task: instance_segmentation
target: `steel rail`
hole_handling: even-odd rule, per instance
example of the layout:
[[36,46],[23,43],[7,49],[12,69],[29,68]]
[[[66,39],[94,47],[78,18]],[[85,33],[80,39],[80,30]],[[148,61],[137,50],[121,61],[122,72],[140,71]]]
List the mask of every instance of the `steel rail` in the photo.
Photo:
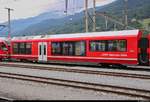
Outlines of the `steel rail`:
[[0,77],[5,78],[15,79],[20,80],[36,82],[40,83],[51,84],[62,86],[64,86],[78,88],[89,90],[100,91],[106,92],[113,93],[121,95],[124,95],[132,97],[136,97],[140,98],[138,97],[145,99],[150,99],[150,90],[138,89],[125,87],[109,85],[94,83],[85,82],[79,81],[67,80],[63,79],[51,78],[42,77],[36,76],[26,75],[10,73],[6,73],[0,72]]
[[12,64],[0,64],[0,66],[13,67],[25,68],[32,69],[46,70],[59,71],[68,72],[79,73],[90,74],[101,75],[114,76],[121,77],[132,78],[136,78],[141,79],[148,80],[150,79],[150,75],[135,74],[128,73],[116,72],[99,71],[90,70],[80,69],[63,68],[50,67],[49,65],[49,67],[43,66],[37,66],[31,65],[33,66],[29,65],[18,65],[14,64],[16,65]]
[[[35,63],[31,62],[21,62],[24,63],[29,64],[27,63],[31,64],[35,64],[33,65],[39,64],[45,65],[43,64],[55,65],[67,66],[71,67],[69,66],[73,67],[71,66],[75,67],[73,66],[79,67],[77,66],[81,67],[85,67],[92,68],[90,67],[94,68],[98,68],[113,69],[126,70],[131,71],[129,70],[133,71],[131,70],[138,71],[145,71],[150,72],[150,68],[147,66],[130,66],[124,67],[123,65],[123,69],[120,65],[120,67],[118,66],[119,67],[115,66],[111,66],[105,67],[104,65],[104,67],[99,65],[93,64],[95,65],[91,64],[89,65],[85,64],[81,64],[75,63],[77,64],[73,63],[65,63],[53,62],[45,63],[41,63],[33,62]],[[7,61],[3,61],[6,63],[0,62],[0,66],[1,65],[5,64],[4,65],[7,63],[7,64],[11,64]],[[15,62],[20,63],[20,61],[12,61],[11,60],[12,64],[16,64],[17,63]]]
[[3,97],[0,96],[0,102],[13,102],[14,99]]

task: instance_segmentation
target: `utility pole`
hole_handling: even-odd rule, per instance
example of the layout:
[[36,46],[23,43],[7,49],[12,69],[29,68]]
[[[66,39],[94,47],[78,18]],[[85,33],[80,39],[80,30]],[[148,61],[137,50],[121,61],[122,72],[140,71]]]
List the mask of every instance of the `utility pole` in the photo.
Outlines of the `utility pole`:
[[85,0],[85,31],[88,32],[89,32],[88,23],[89,23],[88,20],[88,0]]
[[65,0],[65,9],[64,14],[65,12],[67,16],[68,8],[68,0]]
[[4,8],[8,10],[8,37],[10,40],[11,36],[11,30],[10,17],[10,11],[13,11],[13,9],[9,8]]
[[117,30],[116,25],[116,23],[114,23],[114,31]]
[[125,10],[124,13],[125,25],[125,29],[127,29],[128,23],[128,5],[127,7],[128,3],[128,0],[124,0],[125,7],[124,10]]
[[93,32],[97,31],[96,30],[96,0],[93,0]]
[[108,20],[106,15],[105,17],[105,22],[106,32],[108,29]]

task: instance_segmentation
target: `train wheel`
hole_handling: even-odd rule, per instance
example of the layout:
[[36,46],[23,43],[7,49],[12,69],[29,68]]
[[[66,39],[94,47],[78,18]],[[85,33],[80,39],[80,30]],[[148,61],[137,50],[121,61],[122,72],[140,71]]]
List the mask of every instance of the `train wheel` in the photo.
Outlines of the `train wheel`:
[[20,62],[26,62],[28,61],[24,59],[20,59]]
[[143,55],[145,54],[142,55],[141,53],[139,56],[139,64],[142,65],[146,66],[149,65],[149,58],[147,54]]
[[105,63],[104,63],[99,64],[103,67],[110,67],[110,65]]
[[38,61],[36,60],[31,61],[34,63],[38,63]]
[[127,68],[127,66],[120,64],[113,64],[112,67],[123,68]]

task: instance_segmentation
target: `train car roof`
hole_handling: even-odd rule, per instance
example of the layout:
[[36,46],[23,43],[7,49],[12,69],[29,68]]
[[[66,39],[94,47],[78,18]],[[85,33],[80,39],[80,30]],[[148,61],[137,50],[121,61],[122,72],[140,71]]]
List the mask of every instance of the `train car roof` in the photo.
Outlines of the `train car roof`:
[[7,41],[9,39],[6,37],[0,37],[0,41]]
[[139,32],[139,30],[124,30],[120,31],[113,31],[99,32],[95,32],[81,33],[67,34],[61,34],[49,35],[45,35],[31,36],[14,37],[13,36],[12,40],[29,40],[44,39],[50,39],[65,38],[75,38],[90,37],[102,37],[113,36],[111,37],[118,36],[138,36]]

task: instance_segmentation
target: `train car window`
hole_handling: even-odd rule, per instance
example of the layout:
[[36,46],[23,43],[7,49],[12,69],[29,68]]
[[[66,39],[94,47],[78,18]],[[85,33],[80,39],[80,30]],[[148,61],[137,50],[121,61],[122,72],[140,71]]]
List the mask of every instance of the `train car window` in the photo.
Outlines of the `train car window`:
[[53,42],[55,43],[52,43],[52,55],[61,55],[61,51],[62,53],[61,48],[61,43],[57,42]]
[[84,56],[86,51],[85,46],[85,41],[81,41],[77,42],[53,42],[52,45],[52,55],[56,55],[71,56]]
[[13,46],[13,52],[14,54],[18,54],[19,52],[18,47],[18,43],[14,43]]
[[31,54],[32,52],[32,44],[30,43],[14,43],[13,46],[13,53],[16,54]]
[[126,52],[127,50],[127,41],[125,40],[101,40],[97,41],[90,41],[90,51],[95,52]]
[[26,43],[26,54],[32,54],[32,44],[30,43]]
[[68,50],[67,48],[68,52],[67,55],[74,55],[74,44],[75,43],[71,42],[69,43],[68,44]]
[[8,50],[6,46],[7,45],[1,44],[0,46],[2,47],[0,49],[4,51],[7,51]]
[[106,51],[106,41],[104,40],[100,41],[91,41],[90,44],[90,49],[92,52],[95,51],[103,51],[101,52]]
[[1,48],[2,44],[1,42],[0,45],[0,50],[2,50],[2,46]]
[[79,41],[81,42],[76,42],[75,45],[75,55],[78,56],[85,56],[86,49],[85,42],[86,41]]
[[74,55],[74,42],[63,42],[62,45],[62,54],[65,55]]
[[21,54],[26,54],[26,52],[24,51],[26,51],[25,47],[25,43],[20,43],[19,52]]
[[119,49],[118,47],[119,51],[124,52],[128,51],[127,50],[127,41],[125,40],[119,40]]
[[117,51],[117,40],[112,40],[108,41],[108,51],[112,52]]
[[62,54],[64,55],[68,55],[69,47],[67,43],[65,42],[63,43],[62,44]]
[[108,51],[113,52],[125,52],[127,49],[126,44],[127,46],[126,42],[127,44],[126,40],[110,40],[112,41],[108,41]]

